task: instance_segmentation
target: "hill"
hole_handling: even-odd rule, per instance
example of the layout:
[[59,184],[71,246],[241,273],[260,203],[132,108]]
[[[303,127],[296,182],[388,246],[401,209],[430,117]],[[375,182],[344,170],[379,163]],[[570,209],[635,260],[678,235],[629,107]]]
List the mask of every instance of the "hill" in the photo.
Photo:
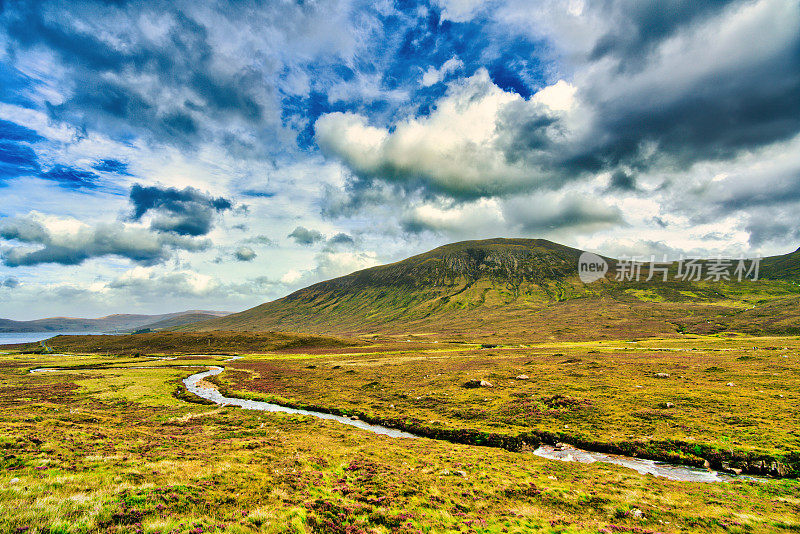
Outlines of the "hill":
[[182,312],[154,315],[116,314],[94,319],[63,317],[56,317],[27,321],[17,321],[6,319],[0,319],[0,332],[128,332],[144,328],[148,328],[157,323],[168,322],[168,327],[221,317],[228,315],[229,312],[191,310]]
[[[675,335],[681,332],[717,332],[733,329],[753,333],[800,333],[800,251],[762,260],[759,281],[714,281],[646,280],[647,269],[639,281],[615,281],[615,271],[619,261],[606,258],[611,266],[604,279],[585,285],[578,276],[578,261],[582,251],[544,240],[520,239],[491,239],[446,245],[396,263],[371,268],[317,284],[243,312],[181,328],[185,330],[293,331],[353,335],[372,333],[392,334],[431,333],[477,337],[509,337],[523,339],[585,339],[622,338],[649,335]],[[671,274],[678,270],[677,263],[669,266]]]

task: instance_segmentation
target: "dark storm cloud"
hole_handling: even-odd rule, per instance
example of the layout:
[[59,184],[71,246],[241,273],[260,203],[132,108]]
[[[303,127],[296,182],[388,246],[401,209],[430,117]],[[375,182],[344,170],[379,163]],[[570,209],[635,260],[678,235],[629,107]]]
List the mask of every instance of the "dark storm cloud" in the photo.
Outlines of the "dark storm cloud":
[[302,226],[298,226],[287,236],[293,239],[297,243],[303,245],[311,245],[323,240],[324,238],[323,234],[316,230],[306,228]]
[[597,6],[608,20],[614,20],[615,24],[602,35],[594,45],[589,54],[589,59],[596,60],[609,56],[626,59],[622,67],[636,66],[657,44],[685,27],[718,14],[736,1],[734,0],[618,0],[598,2]]
[[788,244],[793,250],[800,242],[800,225],[796,221],[796,214],[800,206],[796,204],[782,209],[759,209],[750,213],[745,229],[749,234],[749,242],[751,246],[758,247],[770,243]]
[[101,224],[94,227],[84,227],[71,234],[53,233],[40,221],[30,217],[22,217],[6,221],[0,228],[0,239],[21,243],[5,250],[0,257],[5,265],[11,267],[28,266],[49,263],[65,265],[78,265],[91,258],[107,256],[116,256],[126,258],[143,265],[152,265],[163,262],[170,258],[175,250],[199,251],[207,249],[211,244],[206,240],[196,240],[172,234],[156,233],[140,228],[130,228],[120,223]]
[[231,201],[223,197],[213,197],[190,187],[181,190],[174,188],[164,188],[156,186],[143,186],[135,183],[130,192],[130,201],[133,206],[132,220],[139,221],[150,211],[153,216],[150,225],[152,229],[187,236],[199,236],[208,234],[213,227],[215,214],[221,212],[232,209],[233,205]]
[[613,190],[634,191],[636,190],[636,182],[634,176],[622,170],[617,170],[611,176],[609,184],[609,188]]

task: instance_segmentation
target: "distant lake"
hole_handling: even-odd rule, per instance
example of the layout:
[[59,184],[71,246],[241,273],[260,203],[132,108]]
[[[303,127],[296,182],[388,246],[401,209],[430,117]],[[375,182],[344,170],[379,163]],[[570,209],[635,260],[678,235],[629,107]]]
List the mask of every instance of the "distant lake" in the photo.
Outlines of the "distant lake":
[[54,332],[29,332],[17,333],[13,332],[7,333],[0,333],[0,345],[9,344],[36,342],[52,338],[58,335],[102,335],[105,333],[97,332]]

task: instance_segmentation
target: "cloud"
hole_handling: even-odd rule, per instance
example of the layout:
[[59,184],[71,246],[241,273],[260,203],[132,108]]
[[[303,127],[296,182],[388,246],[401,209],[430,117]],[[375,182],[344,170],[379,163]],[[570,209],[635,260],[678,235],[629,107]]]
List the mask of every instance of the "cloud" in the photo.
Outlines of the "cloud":
[[360,251],[346,252],[326,250],[315,255],[315,268],[305,270],[291,269],[282,276],[281,283],[287,286],[303,286],[325,280],[331,279],[352,273],[356,271],[375,266],[379,264],[376,253],[372,251]]
[[249,262],[255,259],[257,255],[253,249],[245,246],[243,246],[238,248],[235,252],[235,257],[238,261]]
[[634,191],[636,190],[636,184],[635,177],[631,174],[619,169],[612,174],[609,183],[609,188],[613,190]]
[[424,87],[429,87],[445,80],[449,75],[454,73],[464,67],[464,62],[455,56],[443,63],[439,69],[430,66],[424,73],[421,80],[421,85]]
[[401,121],[392,130],[370,126],[367,117],[353,113],[333,113],[320,117],[315,126],[317,142],[326,154],[341,159],[362,181],[381,180],[409,189],[421,188],[456,198],[473,198],[511,193],[545,182],[549,178],[521,161],[511,161],[497,144],[498,121],[502,112],[510,103],[522,101],[518,95],[503,91],[493,83],[485,69],[468,79],[451,83],[447,95],[437,102],[436,108],[430,115]]
[[135,183],[130,190],[130,201],[133,206],[132,221],[139,221],[150,211],[153,215],[150,224],[151,229],[166,232],[170,232],[184,236],[200,236],[208,234],[213,227],[215,214],[234,208],[232,202],[224,197],[215,198],[201,192],[195,188],[189,187],[179,190],[175,188],[164,188],[157,186],[143,186]]
[[257,234],[259,235],[252,236],[243,240],[242,243],[249,244],[272,247],[277,244],[274,240],[263,234]]
[[590,233],[624,224],[623,215],[619,208],[575,192],[567,194],[553,192],[529,196],[515,197],[503,200],[485,199],[462,203],[426,203],[413,207],[404,214],[401,224],[404,230],[413,233],[428,231],[458,239],[473,236],[487,237],[499,235],[516,235],[559,236],[569,235],[572,239],[577,234]]
[[92,227],[74,219],[49,217],[33,212],[28,216],[11,219],[0,226],[0,239],[20,243],[4,250],[1,257],[4,264],[11,267],[28,266],[50,263],[65,265],[78,265],[89,259],[107,256],[123,257],[144,265],[151,265],[167,261],[176,250],[201,251],[209,248],[210,242],[206,240],[196,240],[178,235],[152,232],[144,228],[134,227],[120,223],[102,223]]
[[339,233],[328,239],[327,245],[352,245],[356,243],[353,237],[347,234],[343,233]]
[[[374,121],[367,113],[337,112],[322,115],[316,122],[316,139],[323,153],[344,163],[353,174],[347,190],[351,196],[363,195],[380,182],[408,192],[419,191],[424,198],[442,197],[462,202],[483,198],[503,198],[561,189],[575,182],[588,183],[608,173],[612,193],[640,193],[642,178],[670,174],[674,181],[662,185],[678,195],[697,167],[716,162],[733,162],[742,155],[795,138],[800,132],[800,77],[800,6],[791,0],[679,3],[666,10],[656,3],[616,1],[573,6],[561,1],[535,6],[511,0],[484,12],[474,2],[443,2],[446,12],[460,20],[479,15],[521,32],[528,26],[550,38],[570,63],[570,81],[551,82],[525,99],[524,92],[503,84],[490,68],[479,70],[469,78],[450,82],[445,94],[424,111],[396,117],[389,124]],[[570,22],[585,30],[583,36],[569,30]],[[560,46],[570,37],[573,48]]]
[[301,245],[312,245],[324,239],[324,235],[318,231],[306,228],[302,226],[298,226],[287,236],[292,238],[297,243]]
[[17,288],[20,284],[19,280],[14,277],[7,277],[0,282],[0,287],[11,289]]

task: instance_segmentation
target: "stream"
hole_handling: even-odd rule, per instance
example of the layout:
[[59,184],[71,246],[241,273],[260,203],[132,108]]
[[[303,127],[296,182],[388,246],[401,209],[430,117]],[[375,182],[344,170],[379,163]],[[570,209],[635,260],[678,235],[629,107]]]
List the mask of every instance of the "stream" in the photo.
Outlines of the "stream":
[[413,434],[382,426],[370,424],[360,420],[326,413],[296,409],[270,403],[245,399],[225,397],[216,388],[202,386],[202,381],[206,378],[220,374],[224,369],[220,367],[211,367],[209,370],[195,374],[183,380],[189,392],[220,405],[226,405],[237,406],[245,409],[306,415],[333,421],[352,426],[374,433],[396,438],[416,438]]
[[[764,480],[760,478],[743,475],[734,475],[712,470],[619,455],[587,451],[567,445],[554,446],[550,445],[543,445],[533,451],[534,455],[547,459],[568,462],[588,463],[601,462],[615,464],[634,470],[642,474],[648,474],[672,480],[688,482],[728,482],[736,480]],[[212,385],[203,380],[222,373],[224,368],[212,365],[207,370],[191,375],[183,380],[187,390],[197,396],[223,406],[235,406],[243,409],[304,415],[334,421],[370,432],[395,438],[418,438],[413,434],[384,426],[371,424],[354,418],[319,412],[292,408],[266,402],[224,396]],[[33,373],[68,371],[68,369],[48,368],[40,368],[29,371]],[[126,367],[130,369],[140,369],[155,368],[154,367]],[[172,366],[166,368],[179,367],[199,367],[197,366]]]

